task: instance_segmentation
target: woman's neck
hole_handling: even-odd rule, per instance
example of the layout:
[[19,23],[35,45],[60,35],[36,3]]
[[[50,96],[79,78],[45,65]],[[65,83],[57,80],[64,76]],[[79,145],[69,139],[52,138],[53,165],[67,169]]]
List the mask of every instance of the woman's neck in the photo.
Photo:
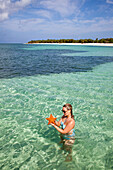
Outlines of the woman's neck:
[[69,115],[68,114],[67,119],[70,119],[71,117],[71,115]]

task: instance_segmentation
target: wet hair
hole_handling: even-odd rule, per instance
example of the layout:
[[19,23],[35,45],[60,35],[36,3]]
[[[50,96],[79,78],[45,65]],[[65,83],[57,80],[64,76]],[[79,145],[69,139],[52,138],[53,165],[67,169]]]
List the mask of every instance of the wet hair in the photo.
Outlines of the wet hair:
[[65,105],[62,106],[64,107],[68,110],[71,110],[71,118],[75,119],[74,118],[74,116],[72,112],[72,105],[68,103],[67,102]]

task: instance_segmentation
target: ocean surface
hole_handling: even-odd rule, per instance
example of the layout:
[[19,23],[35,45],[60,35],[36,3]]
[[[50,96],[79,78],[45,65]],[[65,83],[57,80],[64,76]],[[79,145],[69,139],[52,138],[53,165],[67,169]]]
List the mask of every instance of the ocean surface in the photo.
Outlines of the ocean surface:
[[[59,45],[45,45],[11,44],[0,44],[0,169],[5,170],[68,170],[66,169],[75,170],[113,170],[113,47],[89,46]],[[71,103],[73,107],[73,113],[75,117],[75,127],[76,137],[74,145],[72,147],[72,152],[70,156],[68,152],[60,143],[60,136],[56,129],[49,125],[46,119],[51,114],[59,120],[62,115],[62,106],[66,103]],[[73,158],[69,162],[69,157]]]

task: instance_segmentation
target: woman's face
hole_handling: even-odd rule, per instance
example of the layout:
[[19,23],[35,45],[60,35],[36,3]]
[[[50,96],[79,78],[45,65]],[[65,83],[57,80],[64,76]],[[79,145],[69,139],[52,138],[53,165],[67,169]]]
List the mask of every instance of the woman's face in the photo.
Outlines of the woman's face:
[[66,110],[68,109],[65,107],[62,108],[62,109],[64,116],[68,116],[70,114],[70,110]]

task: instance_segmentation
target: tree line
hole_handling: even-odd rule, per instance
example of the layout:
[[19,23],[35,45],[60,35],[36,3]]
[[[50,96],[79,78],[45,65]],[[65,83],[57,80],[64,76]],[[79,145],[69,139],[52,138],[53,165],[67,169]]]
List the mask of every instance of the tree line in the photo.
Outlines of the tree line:
[[28,42],[28,44],[31,43],[29,44],[34,43],[113,43],[113,38],[104,38],[100,39],[96,38],[95,40],[91,39],[81,39],[77,40],[71,39],[54,39],[40,40],[32,40]]

